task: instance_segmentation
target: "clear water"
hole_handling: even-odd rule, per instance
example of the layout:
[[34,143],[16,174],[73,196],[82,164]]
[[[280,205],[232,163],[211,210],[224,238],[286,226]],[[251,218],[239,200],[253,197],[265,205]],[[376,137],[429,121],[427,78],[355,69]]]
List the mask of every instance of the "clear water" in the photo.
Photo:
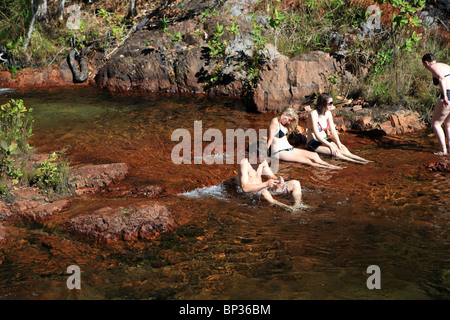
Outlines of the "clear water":
[[[169,155],[176,143],[171,141],[172,130],[183,127],[193,133],[194,120],[202,120],[203,128],[229,129],[265,128],[273,115],[252,113],[239,101],[228,99],[213,99],[202,96],[149,96],[134,94],[112,94],[86,87],[22,92],[3,90],[0,94],[0,104],[13,97],[23,99],[26,106],[33,107],[35,120],[32,143],[39,152],[49,152],[70,146],[68,152],[73,164],[125,162],[130,166],[129,176],[123,181],[95,195],[74,198],[66,210],[42,222],[11,221],[4,224],[9,240],[0,245],[0,299],[341,299],[450,299],[450,244],[449,237],[450,179],[448,174],[428,172],[423,164],[439,159],[431,154],[437,147],[436,139],[425,132],[393,138],[371,138],[353,133],[342,134],[342,140],[352,151],[376,162],[365,166],[328,160],[346,167],[338,172],[282,162],[280,172],[285,177],[301,181],[304,201],[313,208],[297,215],[247,199],[236,188],[234,181],[237,171],[236,165],[174,165]],[[169,207],[179,227],[154,241],[133,241],[104,244],[80,238],[67,230],[67,221],[73,216],[111,205],[131,203],[145,199],[145,195],[122,192],[149,185],[161,185],[166,191],[156,199]],[[82,271],[81,290],[68,291],[66,268],[75,263]],[[381,290],[369,290],[366,285],[369,265],[378,265],[381,271]]]

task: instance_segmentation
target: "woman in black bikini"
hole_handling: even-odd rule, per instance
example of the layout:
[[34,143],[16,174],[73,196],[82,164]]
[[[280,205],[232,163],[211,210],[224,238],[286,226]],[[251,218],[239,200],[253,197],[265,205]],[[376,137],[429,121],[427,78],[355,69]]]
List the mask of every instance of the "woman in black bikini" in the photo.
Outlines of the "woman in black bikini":
[[296,127],[298,122],[298,115],[295,109],[291,108],[285,108],[274,118],[272,120],[269,127],[269,131],[267,145],[269,152],[269,156],[285,161],[302,163],[303,164],[330,169],[342,169],[338,166],[332,165],[322,160],[317,153],[306,150],[295,148],[288,142],[287,137]]
[[[443,63],[437,63],[435,57],[431,54],[427,54],[422,57],[422,62],[425,68],[431,72],[433,76],[433,83],[440,86],[441,91],[441,95],[436,104],[436,106],[432,116],[431,124],[434,132],[439,142],[441,149],[441,151],[435,153],[435,155],[443,156],[448,154],[448,150],[450,147],[450,105],[449,101],[450,97],[450,66]],[[445,142],[446,135],[448,140],[448,149]],[[441,126],[444,124],[445,131]]]
[[[341,143],[336,129],[334,124],[333,117],[330,110],[333,106],[333,99],[331,95],[324,93],[318,97],[316,109],[312,110],[309,115],[307,122],[307,128],[308,132],[307,141],[307,146],[309,150],[323,154],[331,155],[336,157],[339,159],[361,164],[366,164],[373,161],[367,160],[353,154]],[[334,141],[326,136],[329,128]]]

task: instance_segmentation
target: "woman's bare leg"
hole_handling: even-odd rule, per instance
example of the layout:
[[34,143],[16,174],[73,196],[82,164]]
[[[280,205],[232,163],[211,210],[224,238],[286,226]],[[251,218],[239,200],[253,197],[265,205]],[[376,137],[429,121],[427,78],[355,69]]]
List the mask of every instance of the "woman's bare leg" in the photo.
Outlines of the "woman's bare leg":
[[[359,164],[366,164],[369,162],[365,161],[357,160],[347,156],[340,152],[336,157],[341,160],[343,160]],[[317,153],[328,155],[332,156],[331,150],[327,147],[323,146],[319,146],[316,150]]]
[[372,162],[374,162],[373,161],[365,159],[361,157],[351,153],[345,146],[344,148],[340,149],[341,153],[350,158],[367,163]]
[[309,151],[295,148],[291,151],[282,151],[277,154],[278,159],[285,161],[291,162],[295,162],[322,168],[338,170],[336,169],[342,169],[341,167],[332,165],[322,160],[319,155]]

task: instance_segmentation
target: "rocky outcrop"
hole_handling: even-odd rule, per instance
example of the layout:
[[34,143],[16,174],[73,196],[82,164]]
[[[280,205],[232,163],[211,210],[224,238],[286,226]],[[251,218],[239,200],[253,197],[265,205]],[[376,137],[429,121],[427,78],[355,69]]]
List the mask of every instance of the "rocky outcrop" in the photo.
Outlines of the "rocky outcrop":
[[289,59],[283,56],[279,56],[268,63],[263,67],[259,75],[260,79],[254,92],[254,103],[259,111],[266,111],[273,110],[278,111],[287,106],[297,106],[303,103],[307,97],[315,93],[327,91],[330,87],[330,78],[334,76],[341,76],[346,74],[350,77],[344,70],[344,65],[329,54],[319,51],[315,51],[307,54],[303,54],[293,58]]
[[7,239],[6,231],[2,224],[0,222],[0,242],[1,242]]
[[[125,178],[128,173],[128,166],[124,163],[112,163],[114,164],[92,165],[81,166],[71,169],[68,181],[68,191],[61,195],[51,197],[42,190],[36,187],[18,186],[10,186],[4,201],[0,201],[0,222],[9,220],[13,218],[19,218],[33,220],[43,220],[64,209],[70,202],[70,198],[74,195],[81,195],[89,193],[93,193],[104,187],[110,186],[111,184],[116,183]],[[49,155],[32,155],[24,168],[30,170],[35,165],[47,159]],[[149,193],[151,189],[146,189]],[[153,190],[156,193],[158,189]]]
[[14,202],[11,207],[12,211],[16,217],[35,221],[42,220],[62,210],[69,204],[69,200],[64,199],[52,202],[48,202],[44,200],[39,201],[31,200],[23,200]]
[[103,241],[112,241],[120,239],[124,240],[141,239],[151,239],[173,228],[175,223],[167,207],[157,202],[149,201],[146,201],[124,207],[118,207],[112,208],[108,207],[100,209],[86,215],[76,217],[70,220],[68,224],[69,228],[75,232],[93,239]]
[[63,60],[59,65],[53,66],[49,66],[38,69],[28,68],[18,71],[16,75],[12,77],[11,73],[7,71],[0,72],[0,85],[4,87],[15,88],[29,88],[47,86],[49,87],[54,86],[64,86],[73,85],[73,75],[67,60]]
[[438,161],[429,163],[425,165],[428,170],[435,172],[450,172],[450,157],[448,156]]
[[[333,118],[337,131],[358,130],[356,131],[375,133],[378,135],[397,135],[406,133],[410,133],[426,129],[427,127],[418,112],[406,110],[390,110],[386,108],[366,108],[367,104],[363,100],[355,102],[353,106],[342,106],[332,110]],[[301,120],[306,121],[308,117],[310,109],[309,105],[307,109],[299,112],[299,116]]]
[[409,110],[386,111],[382,111],[378,114],[374,113],[378,110],[373,110],[360,114],[357,113],[352,123],[352,128],[357,130],[366,131],[378,131],[386,135],[395,135],[414,132],[426,129],[426,125],[422,120],[418,112],[408,111]]
[[74,168],[71,170],[68,183],[71,187],[75,189],[74,193],[79,195],[94,192],[100,188],[117,182],[125,178],[128,173],[128,166],[124,163],[112,163],[114,164],[90,165],[86,165]]

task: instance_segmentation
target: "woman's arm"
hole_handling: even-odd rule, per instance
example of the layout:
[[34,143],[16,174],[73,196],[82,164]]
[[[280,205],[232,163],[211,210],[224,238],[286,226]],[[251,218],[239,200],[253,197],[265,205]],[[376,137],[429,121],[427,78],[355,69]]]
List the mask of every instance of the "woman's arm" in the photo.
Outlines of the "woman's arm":
[[278,122],[277,118],[273,118],[271,121],[270,125],[269,125],[267,145],[267,149],[269,149],[271,145],[273,139],[277,129],[278,123]]
[[336,129],[331,111],[327,111],[327,118],[329,125],[329,126],[331,133],[332,136],[339,149],[340,149],[345,146],[340,142],[339,135]]
[[330,148],[331,151],[332,146],[330,142],[327,141],[324,137],[324,135],[320,133],[317,126],[318,124],[318,114],[316,110],[312,110],[310,113],[311,123],[309,124],[313,127],[311,128],[317,140],[323,144],[321,145],[323,145]]

